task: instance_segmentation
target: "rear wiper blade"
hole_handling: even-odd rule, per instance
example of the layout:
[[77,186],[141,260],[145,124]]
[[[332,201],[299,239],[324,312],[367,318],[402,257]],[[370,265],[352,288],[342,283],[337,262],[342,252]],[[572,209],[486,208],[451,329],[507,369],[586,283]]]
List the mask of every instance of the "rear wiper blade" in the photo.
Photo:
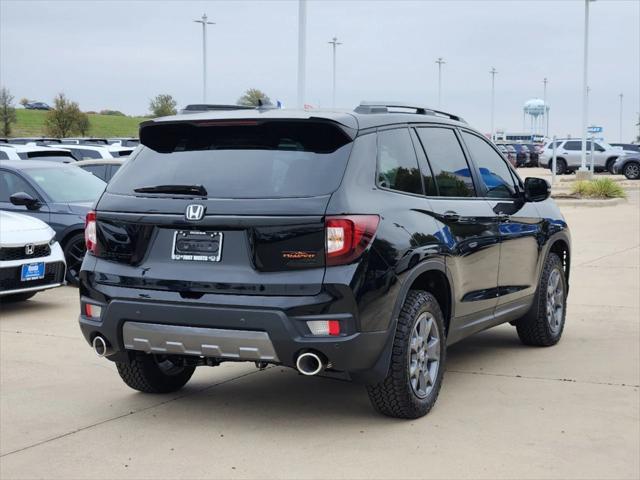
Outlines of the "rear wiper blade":
[[147,186],[134,189],[135,193],[149,193],[172,194],[188,195],[207,196],[208,194],[207,190],[201,185],[182,185],[178,184],[172,185],[167,185]]

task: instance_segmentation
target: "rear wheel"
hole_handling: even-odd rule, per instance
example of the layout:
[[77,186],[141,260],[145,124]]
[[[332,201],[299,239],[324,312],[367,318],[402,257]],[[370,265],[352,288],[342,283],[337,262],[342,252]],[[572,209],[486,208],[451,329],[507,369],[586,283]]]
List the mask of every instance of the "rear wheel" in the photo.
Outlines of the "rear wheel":
[[629,162],[624,166],[623,171],[624,176],[628,179],[632,180],[636,180],[640,178],[640,163],[634,162]]
[[554,253],[549,253],[545,262],[534,301],[528,313],[515,323],[520,340],[526,345],[541,346],[550,346],[555,344],[560,340],[565,324],[566,310],[567,285],[561,258]]
[[446,347],[443,316],[437,300],[429,292],[414,290],[409,293],[399,316],[393,346],[391,361],[387,376],[382,382],[367,387],[369,398],[375,409],[384,415],[400,418],[418,418],[428,413],[435,403],[438,396],[442,381],[446,356]]
[[63,252],[67,266],[66,277],[67,282],[73,285],[78,285],[79,281],[79,274],[86,251],[85,239],[83,233],[79,233],[71,236],[64,244]]
[[131,388],[146,393],[167,393],[176,391],[180,389],[189,381],[195,370],[195,366],[185,366],[176,364],[168,356],[155,355],[140,353],[136,353],[136,356],[128,363],[120,362],[116,362],[118,372],[123,381]]
[[[561,158],[557,158],[556,161],[556,174],[558,175],[562,175],[566,173],[567,171],[567,164],[565,160]],[[549,169],[552,170],[553,168],[553,162],[551,159],[549,162]]]

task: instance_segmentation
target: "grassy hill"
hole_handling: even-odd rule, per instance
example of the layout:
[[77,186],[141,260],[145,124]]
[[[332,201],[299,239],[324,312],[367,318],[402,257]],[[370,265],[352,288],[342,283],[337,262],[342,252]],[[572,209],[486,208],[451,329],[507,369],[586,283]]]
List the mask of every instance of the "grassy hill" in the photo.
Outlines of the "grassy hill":
[[[132,117],[111,115],[89,114],[90,124],[90,129],[89,136],[102,137],[118,137],[129,136],[138,137],[138,124],[146,119],[143,117]],[[16,109],[17,121],[12,127],[12,136],[16,137],[31,136],[46,136],[44,124],[47,111]]]

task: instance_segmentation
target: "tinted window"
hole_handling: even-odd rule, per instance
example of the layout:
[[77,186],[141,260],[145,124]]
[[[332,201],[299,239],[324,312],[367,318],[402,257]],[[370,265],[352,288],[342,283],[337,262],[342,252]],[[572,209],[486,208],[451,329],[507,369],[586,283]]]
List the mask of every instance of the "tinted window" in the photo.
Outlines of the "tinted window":
[[72,202],[92,202],[96,200],[104,190],[105,182],[91,174],[81,169],[68,165],[55,168],[50,167],[36,168],[32,168],[25,170],[25,174],[29,176],[34,182],[38,184],[54,202],[59,202],[63,203]]
[[265,198],[306,197],[330,194],[336,190],[341,182],[352,146],[351,139],[339,128],[333,124],[307,121],[302,122],[282,121],[265,122],[243,121],[239,122],[226,122],[222,125],[197,126],[193,124],[154,125],[141,129],[141,140],[144,146],[123,165],[122,171],[112,179],[107,191],[122,194],[132,194],[135,189],[150,186],[177,184],[184,185],[202,185],[211,197],[230,198]]
[[382,187],[409,193],[419,194],[423,193],[419,168],[415,151],[407,128],[383,131],[378,134],[378,184]]
[[3,170],[0,170],[0,202],[10,202],[10,196],[19,192],[24,192],[35,198],[39,198],[35,191],[27,182],[17,175],[11,172]]
[[87,159],[101,159],[102,157],[101,152],[87,149],[74,148],[72,151],[78,159],[82,160]]
[[466,132],[462,132],[462,136],[466,145],[470,152],[471,156],[479,168],[481,178],[487,190],[487,196],[495,198],[511,198],[516,195],[516,191],[510,169],[500,155],[491,147],[489,143],[477,136]]
[[575,151],[581,150],[581,141],[567,141],[564,146],[564,149],[568,150]]
[[91,173],[97,177],[101,179],[106,181],[106,172],[107,166],[105,165],[86,165],[80,167]]
[[423,180],[423,184],[426,196],[437,196],[438,194],[437,188],[433,174],[426,158],[426,156],[416,132],[412,128],[410,131],[414,146],[414,148],[418,156],[418,161]]
[[436,180],[440,196],[457,197],[470,197],[476,195],[469,167],[464,156],[462,149],[453,130],[441,128],[418,128],[417,131],[421,142],[425,150],[430,165]]
[[0,159],[3,159],[4,160],[9,158],[6,152],[2,151],[0,151]]

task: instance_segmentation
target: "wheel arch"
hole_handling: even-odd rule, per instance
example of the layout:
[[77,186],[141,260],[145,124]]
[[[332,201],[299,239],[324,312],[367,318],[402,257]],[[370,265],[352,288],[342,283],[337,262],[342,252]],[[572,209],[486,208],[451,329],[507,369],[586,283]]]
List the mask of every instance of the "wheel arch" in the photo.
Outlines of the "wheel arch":
[[416,289],[426,291],[434,295],[440,306],[445,320],[445,329],[448,330],[453,313],[453,283],[447,271],[444,260],[436,259],[430,259],[416,266],[405,279],[394,306],[392,320],[392,331],[394,335],[397,324],[397,318],[409,292]]
[[570,268],[571,256],[570,247],[569,243],[567,239],[561,237],[553,240],[549,247],[547,255],[550,253],[554,253],[558,255],[563,265],[565,277],[567,285],[567,290],[569,285]]
[[431,258],[419,264],[410,271],[404,279],[395,302],[391,317],[386,345],[373,368],[366,372],[357,372],[351,373],[352,380],[362,383],[374,384],[383,380],[387,375],[391,359],[393,342],[395,337],[400,311],[409,293],[413,289],[425,290],[434,295],[443,311],[445,319],[445,338],[449,327],[451,319],[454,315],[453,302],[454,297],[453,282],[447,271],[444,260],[440,258]]
[[59,240],[58,240],[60,244],[63,248],[71,237],[77,234],[84,234],[84,224],[76,224],[66,228],[59,236]]

